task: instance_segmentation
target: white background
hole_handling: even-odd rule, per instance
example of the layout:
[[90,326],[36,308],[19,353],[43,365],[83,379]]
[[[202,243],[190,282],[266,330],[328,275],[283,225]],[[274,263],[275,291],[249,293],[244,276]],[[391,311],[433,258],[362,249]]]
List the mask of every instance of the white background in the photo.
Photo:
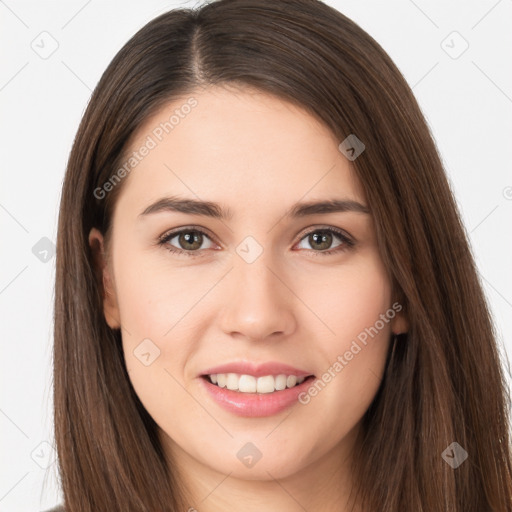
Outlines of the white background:
[[[1,108],[0,145],[1,164],[0,215],[2,258],[0,267],[1,355],[0,435],[1,453],[0,484],[0,511],[33,512],[46,509],[61,501],[53,449],[51,356],[53,321],[54,256],[44,263],[31,250],[44,236],[55,243],[60,190],[71,143],[92,90],[115,53],[137,30],[159,14],[178,6],[191,7],[197,2],[85,0],[40,1],[0,0],[1,40],[0,96]],[[432,130],[463,215],[484,287],[497,325],[502,352],[512,352],[512,241],[512,114],[512,29],[512,0],[446,1],[407,0],[379,1],[340,0],[327,2],[355,21],[384,47],[411,85]],[[44,30],[59,44],[57,50],[45,60],[31,46],[52,47],[49,35],[39,36]],[[456,30],[470,45],[458,58],[451,58],[462,48],[463,40],[451,33]]]

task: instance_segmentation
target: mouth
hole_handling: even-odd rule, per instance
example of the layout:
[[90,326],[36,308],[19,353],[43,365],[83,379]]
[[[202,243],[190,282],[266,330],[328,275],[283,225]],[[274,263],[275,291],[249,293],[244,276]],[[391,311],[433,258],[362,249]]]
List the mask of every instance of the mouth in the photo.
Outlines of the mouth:
[[276,415],[298,404],[300,395],[306,392],[315,379],[314,375],[303,373],[299,375],[283,373],[256,376],[251,374],[219,373],[210,373],[201,375],[199,380],[203,383],[203,390],[210,399],[230,413],[244,417],[264,417]]
[[227,390],[237,392],[241,394],[272,394],[294,388],[299,386],[307,381],[311,381],[316,377],[312,374],[308,375],[283,374],[256,376],[247,374],[227,373],[216,373],[212,374],[200,375],[205,381],[219,388],[223,388]]

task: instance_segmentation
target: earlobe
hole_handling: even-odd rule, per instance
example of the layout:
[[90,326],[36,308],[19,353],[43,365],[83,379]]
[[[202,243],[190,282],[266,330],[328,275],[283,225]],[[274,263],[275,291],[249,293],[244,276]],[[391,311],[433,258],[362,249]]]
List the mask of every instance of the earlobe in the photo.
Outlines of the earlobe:
[[106,321],[110,328],[115,329],[120,328],[120,317],[114,283],[111,275],[111,271],[107,262],[104,247],[104,241],[102,233],[97,228],[92,228],[89,234],[88,240],[90,245],[93,257],[93,262],[97,279],[97,283],[101,290],[103,299],[103,310]]

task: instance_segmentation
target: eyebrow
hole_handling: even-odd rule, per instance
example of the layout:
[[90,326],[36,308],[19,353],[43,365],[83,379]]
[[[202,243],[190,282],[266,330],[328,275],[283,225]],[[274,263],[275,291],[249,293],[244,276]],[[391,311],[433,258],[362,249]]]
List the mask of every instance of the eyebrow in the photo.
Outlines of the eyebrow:
[[[228,208],[223,208],[220,204],[213,202],[173,196],[161,198],[147,207],[139,214],[139,218],[152,214],[167,211],[186,213],[210,217],[221,220],[229,220],[233,218],[233,212]],[[338,212],[354,212],[366,214],[370,214],[368,207],[356,201],[348,199],[329,199],[331,200],[303,202],[294,204],[282,217],[297,218],[319,214],[326,214]]]

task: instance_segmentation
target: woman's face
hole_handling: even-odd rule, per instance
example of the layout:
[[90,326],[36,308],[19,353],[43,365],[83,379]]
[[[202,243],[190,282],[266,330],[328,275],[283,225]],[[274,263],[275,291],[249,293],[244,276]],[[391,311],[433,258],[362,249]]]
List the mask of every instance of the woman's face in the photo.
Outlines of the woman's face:
[[[121,184],[105,185],[104,191],[123,186],[114,210],[110,257],[104,275],[107,293],[104,304],[105,317],[112,328],[121,327],[125,364],[137,396],[158,425],[167,454],[192,467],[252,480],[283,478],[315,468],[335,471],[349,452],[359,423],[381,384],[391,332],[404,330],[405,321],[393,306],[389,279],[380,257],[374,227],[365,197],[348,160],[338,148],[340,141],[305,111],[264,93],[213,87],[168,104],[142,126],[126,151],[132,166]],[[327,201],[341,201],[338,211],[313,206],[296,212],[299,206]],[[95,228],[90,234],[91,246],[102,244],[102,236]]]

